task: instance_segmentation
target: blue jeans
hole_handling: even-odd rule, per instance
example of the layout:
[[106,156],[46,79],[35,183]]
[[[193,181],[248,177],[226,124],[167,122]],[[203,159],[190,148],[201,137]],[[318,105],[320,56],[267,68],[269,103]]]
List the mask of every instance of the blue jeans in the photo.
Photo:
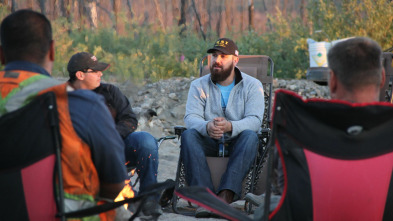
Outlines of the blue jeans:
[[140,183],[139,192],[146,191],[148,186],[157,183],[158,157],[158,147],[156,139],[153,136],[146,132],[134,132],[125,137],[124,142],[126,147],[125,152],[126,161],[129,161],[131,166],[136,166],[136,171],[140,179]]
[[[202,136],[199,132],[194,129],[188,129],[182,133],[181,140],[181,156],[184,163],[186,175],[186,180],[189,186],[198,186],[207,187],[214,192],[214,187],[212,182],[211,175],[205,156],[217,156],[218,152],[218,141],[209,137]],[[229,142],[228,148],[229,152],[229,159],[227,168],[221,179],[220,185],[215,192],[218,193],[222,190],[227,189],[232,191],[239,197],[241,196],[242,188],[242,182],[253,163],[258,149],[258,135],[253,131],[249,130],[245,130]]]

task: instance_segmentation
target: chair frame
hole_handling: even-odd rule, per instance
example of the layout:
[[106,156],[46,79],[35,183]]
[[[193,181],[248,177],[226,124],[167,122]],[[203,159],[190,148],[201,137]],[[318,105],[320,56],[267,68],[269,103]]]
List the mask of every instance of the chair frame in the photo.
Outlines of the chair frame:
[[[257,186],[258,182],[261,178],[262,169],[266,169],[265,165],[267,154],[267,145],[269,141],[270,133],[270,126],[271,106],[274,62],[269,56],[261,55],[240,55],[237,67],[245,73],[258,79],[262,83],[264,90],[265,107],[262,126],[261,125],[261,130],[258,134],[259,142],[258,152],[253,165],[243,182],[243,194],[257,191],[258,187],[260,188],[259,193],[263,192],[264,185]],[[177,166],[176,181],[175,189],[183,187],[187,185],[185,179],[185,169],[181,157],[179,157],[179,161]],[[201,60],[199,66],[199,76],[201,77],[210,72],[211,55],[206,55]],[[172,199],[172,208],[175,213],[181,213],[177,208],[178,197],[175,194]],[[174,126],[175,134],[180,139],[181,133],[187,129],[183,126]],[[245,208],[247,212],[251,212],[252,206],[251,204],[245,204]],[[212,158],[216,159],[220,157],[207,157],[209,162]],[[185,215],[194,215],[193,212],[189,213],[183,213]],[[203,64],[207,61],[207,65]],[[266,68],[263,68],[265,64]],[[226,161],[224,159],[220,161]]]

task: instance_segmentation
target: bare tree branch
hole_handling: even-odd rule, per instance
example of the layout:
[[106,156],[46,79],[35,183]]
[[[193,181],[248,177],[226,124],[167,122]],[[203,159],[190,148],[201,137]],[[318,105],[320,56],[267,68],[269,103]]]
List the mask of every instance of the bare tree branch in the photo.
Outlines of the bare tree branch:
[[254,16],[254,4],[253,0],[249,0],[248,3],[249,20],[249,31],[254,30],[254,22],[253,24]]
[[45,6],[46,0],[39,0],[39,4],[40,8],[42,14],[46,15],[46,7]]
[[233,26],[233,19],[234,15],[233,8],[233,0],[225,0],[225,4],[226,8],[225,13],[227,28],[231,33]]
[[221,33],[222,25],[221,27],[222,19],[222,4],[223,2],[222,1],[224,0],[220,1],[219,0],[218,12],[218,16],[219,16],[217,21],[216,28],[217,35],[220,37],[222,37],[221,35],[222,31]]
[[154,4],[155,4],[156,11],[158,18],[159,21],[161,26],[162,31],[165,33],[165,28],[163,20],[163,18],[160,8],[160,4],[156,1],[158,0],[154,0]]
[[211,10],[212,6],[212,2],[211,0],[207,0],[207,6],[208,22],[208,27],[207,25],[208,31],[211,31],[212,29],[212,15]]
[[33,0],[28,0],[27,3],[27,8],[32,9],[33,9]]
[[115,22],[116,28],[117,33],[121,35],[125,33],[125,28],[123,22],[121,18],[121,8],[122,10],[121,4],[121,0],[113,0],[113,9],[115,18]]
[[127,0],[127,4],[129,11],[131,20],[132,19],[134,18],[134,14],[132,6],[132,0]]
[[300,16],[303,22],[303,24],[307,24],[307,15],[306,4],[305,0],[301,0],[300,11]]
[[181,34],[181,37],[186,29],[186,12],[185,14],[186,8],[186,0],[181,0],[180,18],[178,25],[179,26],[181,26],[180,36]]
[[11,12],[15,12],[18,7],[17,8],[17,4],[15,0],[12,0],[11,3]]
[[113,24],[112,27],[115,28],[115,22],[113,13],[106,8],[102,6],[102,5],[97,2],[97,7],[104,11],[108,16],[111,20],[112,24]]
[[196,15],[196,17],[198,21],[201,33],[204,40],[206,41],[206,38],[203,28],[200,18],[199,14],[195,5],[195,4],[194,0],[191,0],[194,11]]

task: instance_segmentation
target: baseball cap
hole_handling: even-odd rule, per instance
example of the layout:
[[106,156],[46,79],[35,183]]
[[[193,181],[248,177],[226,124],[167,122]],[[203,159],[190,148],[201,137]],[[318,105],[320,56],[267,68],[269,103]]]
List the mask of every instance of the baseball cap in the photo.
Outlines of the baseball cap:
[[220,38],[215,42],[214,46],[207,51],[207,53],[212,53],[217,50],[223,52],[221,53],[228,54],[238,56],[239,54],[238,48],[236,44],[230,39],[226,38]]
[[69,73],[71,73],[88,69],[91,69],[95,71],[103,71],[107,69],[110,65],[106,63],[100,62],[97,59],[93,54],[86,52],[81,52],[74,54],[71,58],[67,66],[67,69]]

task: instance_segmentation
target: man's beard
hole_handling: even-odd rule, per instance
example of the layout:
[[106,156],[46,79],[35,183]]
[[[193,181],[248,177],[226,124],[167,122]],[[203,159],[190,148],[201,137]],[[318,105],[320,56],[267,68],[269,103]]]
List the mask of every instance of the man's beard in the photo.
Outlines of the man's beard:
[[221,67],[223,67],[215,64],[214,64],[210,67],[211,75],[211,80],[214,82],[220,82],[226,80],[230,75],[234,68],[234,64],[232,61],[232,63],[227,69],[223,69],[219,70],[220,69],[214,69],[215,66]]

